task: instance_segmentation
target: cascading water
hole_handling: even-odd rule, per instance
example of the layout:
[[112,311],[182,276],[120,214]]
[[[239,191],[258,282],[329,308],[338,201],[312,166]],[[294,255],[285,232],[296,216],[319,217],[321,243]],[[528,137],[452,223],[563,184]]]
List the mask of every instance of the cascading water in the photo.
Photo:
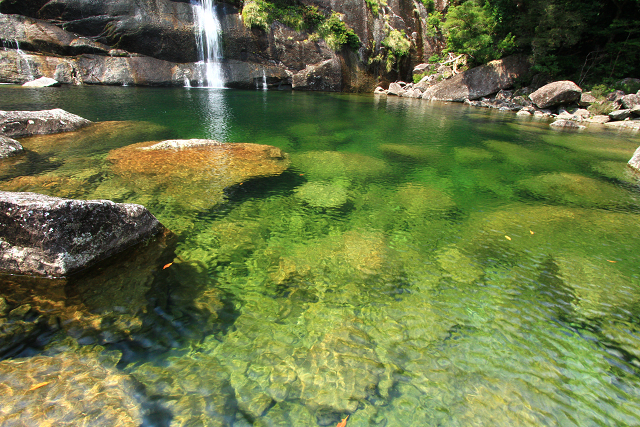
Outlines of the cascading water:
[[216,88],[224,88],[224,79],[221,64],[222,57],[220,45],[221,26],[216,12],[213,0],[200,0],[202,1],[192,3],[193,11],[195,19],[195,29],[197,46],[199,50],[200,60],[204,68],[203,77],[199,82],[201,86]]
[[268,88],[266,74],[265,70],[263,68],[262,85],[262,90],[268,90]]

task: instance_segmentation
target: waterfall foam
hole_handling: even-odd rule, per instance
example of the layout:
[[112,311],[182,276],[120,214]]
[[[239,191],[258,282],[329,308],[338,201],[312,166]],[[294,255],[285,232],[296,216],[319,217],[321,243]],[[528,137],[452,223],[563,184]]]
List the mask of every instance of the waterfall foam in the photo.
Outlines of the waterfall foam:
[[199,50],[200,60],[204,68],[203,78],[199,82],[201,86],[216,88],[224,88],[224,79],[221,64],[222,57],[221,52],[221,43],[220,39],[221,31],[221,26],[215,8],[214,0],[202,0],[199,2],[192,2],[193,11],[195,19],[195,29],[197,46]]

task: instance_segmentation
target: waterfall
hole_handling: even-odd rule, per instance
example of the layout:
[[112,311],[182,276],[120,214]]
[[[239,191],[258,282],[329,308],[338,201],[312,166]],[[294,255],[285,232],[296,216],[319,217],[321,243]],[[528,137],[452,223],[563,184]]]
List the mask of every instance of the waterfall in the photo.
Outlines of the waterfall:
[[224,82],[223,73],[221,67],[221,43],[220,39],[221,31],[221,26],[215,9],[214,0],[202,0],[198,3],[192,3],[195,20],[196,43],[199,50],[200,61],[203,65],[204,69],[204,77],[200,82],[201,86],[216,88],[224,88]]
[[3,42],[3,49],[5,50],[15,48],[17,54],[19,59],[17,64],[19,73],[27,77],[27,81],[31,81],[35,79],[34,73],[28,58],[24,51],[21,50],[18,40],[15,40],[13,43],[9,42]]
[[268,90],[268,88],[266,74],[265,70],[263,68],[262,83],[262,90]]

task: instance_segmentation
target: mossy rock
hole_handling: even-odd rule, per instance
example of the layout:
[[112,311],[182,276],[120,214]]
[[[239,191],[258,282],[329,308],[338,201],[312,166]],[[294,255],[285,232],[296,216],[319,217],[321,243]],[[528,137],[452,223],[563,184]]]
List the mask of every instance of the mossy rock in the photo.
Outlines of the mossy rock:
[[425,185],[412,183],[408,183],[401,186],[398,190],[396,196],[396,200],[400,206],[404,208],[409,215],[414,216],[422,216],[431,213],[442,213],[454,209],[456,205],[452,198],[447,194],[441,190],[429,187]]
[[481,148],[473,147],[455,147],[454,150],[454,158],[457,163],[468,165],[476,164],[481,163],[490,162],[494,159],[494,155],[489,151]]
[[303,174],[309,181],[331,181],[337,178],[345,178],[349,180],[365,180],[375,178],[381,178],[390,173],[391,169],[384,161],[376,158],[355,153],[328,151],[312,151],[296,154],[291,154],[292,166]]
[[126,182],[126,187],[137,193],[156,195],[162,194],[162,203],[177,204],[188,210],[197,210],[208,209],[225,201],[224,189],[234,185],[239,185],[250,179],[279,175],[289,167],[288,155],[276,147],[266,145],[237,143],[222,143],[217,141],[193,139],[195,140],[170,140],[159,142],[146,142],[127,146],[110,152],[107,158],[114,173]]
[[308,182],[295,189],[295,195],[297,197],[313,207],[326,208],[339,208],[346,204],[348,200],[348,194],[346,189],[342,186],[338,184],[322,182]]
[[518,181],[518,185],[526,194],[537,199],[542,199],[554,203],[587,207],[610,208],[629,208],[636,203],[627,191],[615,185],[579,174],[563,173],[550,173]]
[[441,152],[433,148],[415,145],[397,144],[381,144],[379,149],[385,157],[394,160],[407,161],[419,163],[423,163],[432,162],[436,160],[441,156]]

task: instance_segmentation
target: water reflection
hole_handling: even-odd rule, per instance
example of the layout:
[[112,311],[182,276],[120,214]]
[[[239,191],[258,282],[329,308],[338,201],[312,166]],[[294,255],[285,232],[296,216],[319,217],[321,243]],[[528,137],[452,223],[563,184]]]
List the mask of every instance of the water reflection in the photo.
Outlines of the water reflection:
[[194,99],[198,104],[198,108],[202,122],[203,127],[206,138],[222,141],[227,141],[229,136],[229,123],[231,116],[231,112],[228,106],[225,98],[226,94],[224,89],[216,89],[209,88],[197,91],[198,96]]

